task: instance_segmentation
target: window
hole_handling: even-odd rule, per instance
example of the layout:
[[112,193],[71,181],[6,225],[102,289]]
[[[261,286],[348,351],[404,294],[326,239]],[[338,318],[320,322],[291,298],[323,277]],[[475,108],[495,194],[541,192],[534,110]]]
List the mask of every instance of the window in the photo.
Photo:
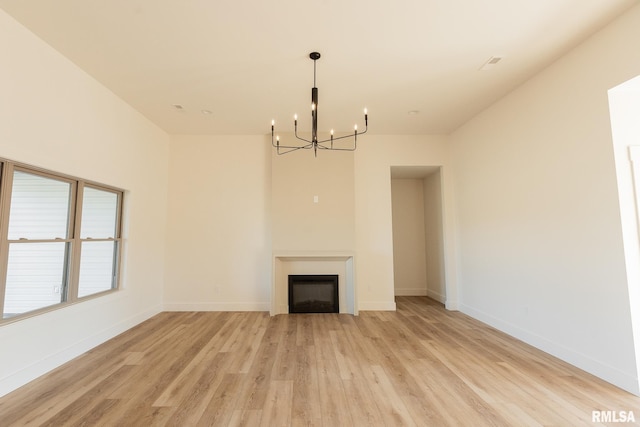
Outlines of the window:
[[84,298],[108,292],[118,288],[118,270],[120,246],[122,191],[57,174],[36,169],[0,159],[0,303],[2,309],[1,322],[76,302]]
[[114,288],[116,284],[116,262],[118,249],[116,239],[118,226],[119,196],[114,192],[85,186],[83,191],[81,231],[80,235],[81,243],[81,248],[78,296],[82,297]]

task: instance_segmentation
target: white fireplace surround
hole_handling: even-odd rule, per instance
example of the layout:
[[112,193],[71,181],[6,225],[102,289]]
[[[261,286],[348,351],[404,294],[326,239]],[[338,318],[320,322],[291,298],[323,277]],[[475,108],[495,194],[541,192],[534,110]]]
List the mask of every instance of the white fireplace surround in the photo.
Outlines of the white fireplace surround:
[[358,314],[354,274],[354,257],[352,252],[306,252],[293,251],[273,253],[273,271],[270,314],[273,315],[289,313],[288,300],[288,276],[292,274],[308,275],[319,274],[338,274],[339,313]]

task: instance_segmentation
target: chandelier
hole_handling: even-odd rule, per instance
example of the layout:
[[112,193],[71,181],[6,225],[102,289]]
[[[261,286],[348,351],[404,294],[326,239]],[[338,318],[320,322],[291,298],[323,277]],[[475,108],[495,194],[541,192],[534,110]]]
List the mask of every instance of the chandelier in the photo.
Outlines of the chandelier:
[[[284,154],[302,149],[313,149],[316,158],[318,150],[355,151],[357,144],[357,137],[367,132],[368,124],[367,108],[364,109],[365,130],[358,133],[357,123],[354,127],[354,132],[343,136],[334,136],[333,128],[330,133],[330,138],[322,140],[318,140],[318,89],[316,86],[316,61],[322,56],[317,52],[313,52],[308,55],[313,60],[314,66],[314,84],[312,90],[311,109],[312,123],[310,140],[298,136],[297,127],[297,113],[294,117],[294,135],[297,140],[302,141],[296,145],[289,145],[281,144],[279,136],[275,134],[275,120],[271,121],[271,134],[272,146],[275,148],[278,155]],[[339,145],[334,146],[334,142],[346,139],[351,139],[351,144],[347,146]]]

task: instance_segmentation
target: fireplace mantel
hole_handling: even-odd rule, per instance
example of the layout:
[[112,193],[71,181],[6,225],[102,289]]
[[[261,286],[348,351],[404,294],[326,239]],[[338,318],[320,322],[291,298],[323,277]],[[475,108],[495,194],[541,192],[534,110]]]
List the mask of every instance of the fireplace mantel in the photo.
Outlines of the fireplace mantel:
[[288,312],[288,274],[339,274],[339,289],[340,313],[358,314],[354,273],[354,256],[352,252],[338,251],[325,251],[321,252],[307,251],[282,251],[273,253],[273,271],[270,315],[284,314]]

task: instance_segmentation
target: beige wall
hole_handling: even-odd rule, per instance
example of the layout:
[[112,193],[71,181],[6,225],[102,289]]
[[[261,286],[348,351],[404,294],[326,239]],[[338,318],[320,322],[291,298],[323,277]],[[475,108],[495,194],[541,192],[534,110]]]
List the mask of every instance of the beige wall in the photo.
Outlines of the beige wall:
[[427,260],[425,222],[425,208],[423,179],[391,179],[392,207],[393,251],[394,285],[394,293],[398,296],[427,296]]
[[431,298],[443,303],[447,302],[446,301],[445,262],[444,253],[442,188],[441,170],[429,174],[423,179],[424,197],[424,213],[426,256],[427,286],[427,295]]
[[352,152],[335,152],[319,151],[317,158],[309,150],[301,150],[283,155],[277,155],[273,149],[271,154],[272,168],[272,231],[274,251],[353,251],[355,246],[354,239],[354,165]]
[[29,164],[122,188],[126,191],[123,240],[122,291],[2,326],[0,330],[0,396],[13,389],[82,353],[162,310],[166,238],[165,234],[168,168],[168,136],[153,124],[0,10],[0,50],[2,57],[0,74],[0,156]]
[[271,201],[270,197],[271,187],[270,145],[263,136],[173,136],[171,140],[168,224],[167,229],[167,259],[172,260],[166,266],[165,309],[173,310],[269,310],[271,273],[271,227],[270,223]]
[[[314,218],[315,210],[329,208],[330,229],[342,230],[341,245],[353,249],[359,310],[395,309],[390,167],[395,166],[441,166],[443,255],[447,308],[460,307],[468,313],[633,392],[638,392],[638,368],[634,354],[628,278],[626,274],[606,90],[640,74],[640,57],[632,40],[640,40],[640,5],[449,136],[366,135],[352,157],[342,157],[344,169],[315,173],[346,185],[325,196],[325,180],[319,188],[302,186],[290,195],[293,206]],[[161,310],[163,301],[168,309],[269,309],[273,247],[329,247],[327,240],[304,222],[299,230],[306,238],[299,240],[272,217],[272,179],[283,180],[284,187],[298,183],[295,176],[271,171],[273,154],[264,136],[169,137],[0,10],[0,49],[4,55],[0,73],[0,156],[126,189],[124,291],[1,327],[0,342],[13,351],[0,354],[0,394],[56,366]],[[289,200],[283,193],[275,196],[279,211]],[[285,230],[274,245],[272,230]],[[334,209],[345,209],[345,215],[333,217]],[[308,199],[319,195],[318,207]],[[169,146],[172,154],[169,180]]]
[[[442,165],[443,237],[447,306],[455,308],[459,299],[456,283],[462,282],[460,295],[464,311],[630,390],[636,386],[628,291],[624,269],[606,95],[606,90],[640,72],[640,64],[628,40],[638,39],[638,8],[454,133],[452,154],[447,152],[447,136],[367,135],[353,155],[353,234],[349,233],[350,214],[334,219],[333,228],[345,230],[342,247],[353,246],[359,310],[395,308],[390,167],[400,165]],[[231,307],[252,297],[250,307],[260,307],[268,298],[271,275],[271,248],[305,250],[316,246],[329,250],[328,240],[308,226],[315,221],[288,218],[299,232],[290,232],[269,215],[288,203],[311,219],[326,199],[315,181],[296,181],[299,171],[270,170],[273,155],[266,140],[256,137],[238,137],[224,148],[227,138],[213,137],[224,160],[217,160],[213,169],[205,163],[194,169],[188,161],[172,169],[172,178],[181,172],[197,174],[205,182],[228,181],[237,193],[250,195],[248,203],[223,189],[219,201],[235,213],[248,206],[253,214],[230,218],[212,206],[204,206],[205,215],[187,226],[198,231],[211,220],[227,219],[214,227],[221,237],[207,245],[177,246],[184,251],[167,273],[167,304],[173,304],[185,276],[204,283],[188,286],[189,299],[208,307]],[[217,264],[215,274],[220,274],[219,291],[213,292],[209,281],[213,268],[191,262],[190,250],[222,255],[230,244],[234,254],[245,252],[258,261],[250,271],[241,271],[247,264],[232,262]],[[177,206],[179,181],[172,182],[170,216],[182,217],[202,204],[195,193]],[[179,225],[171,225],[170,247],[180,239]],[[246,173],[256,185],[240,185],[235,182]],[[297,185],[292,193],[271,194],[274,189]],[[192,157],[203,154],[199,148],[184,154]],[[315,167],[310,152],[309,156],[300,162]],[[339,199],[338,192],[329,196],[331,203]],[[313,196],[319,195],[319,206],[313,206]],[[456,159],[454,175],[449,155]],[[455,213],[453,197],[454,176],[456,189]],[[263,182],[282,180],[282,186]],[[276,227],[285,233],[271,236]],[[352,168],[348,165],[335,176]],[[272,199],[279,207],[272,210]],[[325,173],[315,171],[314,178]]]
[[193,309],[238,309],[269,310],[274,252],[290,256],[299,253],[353,254],[355,290],[359,310],[395,308],[394,295],[390,171],[391,165],[440,165],[446,163],[445,137],[386,137],[366,136],[355,153],[320,152],[316,159],[309,150],[276,157],[267,138],[260,136],[173,136],[171,142],[167,257],[173,261],[166,266],[165,307],[170,310]]

